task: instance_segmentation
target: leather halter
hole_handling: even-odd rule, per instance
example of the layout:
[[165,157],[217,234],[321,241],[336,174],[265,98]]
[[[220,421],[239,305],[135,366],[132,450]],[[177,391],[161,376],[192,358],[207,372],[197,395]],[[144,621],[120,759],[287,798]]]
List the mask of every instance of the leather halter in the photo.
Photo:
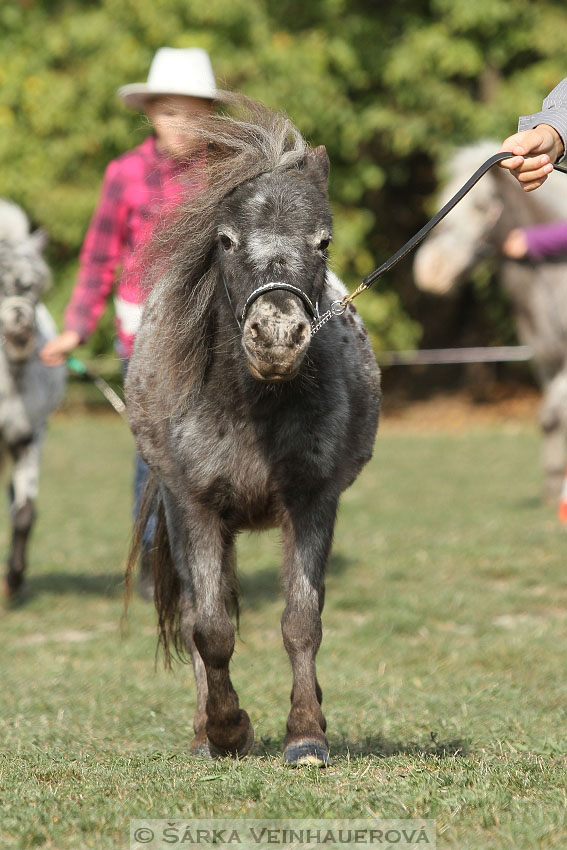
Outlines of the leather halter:
[[238,326],[242,333],[243,326],[251,306],[258,298],[269,292],[280,290],[287,291],[298,297],[302,302],[313,323],[317,321],[320,317],[319,308],[319,300],[314,304],[306,293],[298,287],[281,281],[271,281],[255,289],[248,297],[239,316],[237,314],[234,308],[226,282],[223,274],[223,282],[228,301]]

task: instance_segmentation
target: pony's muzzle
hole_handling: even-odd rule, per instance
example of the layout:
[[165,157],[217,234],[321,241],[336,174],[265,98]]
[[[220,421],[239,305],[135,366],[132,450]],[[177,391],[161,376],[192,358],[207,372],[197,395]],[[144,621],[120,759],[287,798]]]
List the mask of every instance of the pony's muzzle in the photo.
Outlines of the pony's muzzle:
[[23,297],[13,296],[5,299],[0,306],[0,326],[7,355],[10,360],[24,360],[29,357],[35,346],[35,305]]
[[300,303],[290,303],[291,299],[287,298],[285,311],[266,298],[253,304],[243,327],[242,342],[246,356],[248,368],[253,377],[260,381],[277,382],[287,381],[294,378],[300,369],[311,339],[311,322]]

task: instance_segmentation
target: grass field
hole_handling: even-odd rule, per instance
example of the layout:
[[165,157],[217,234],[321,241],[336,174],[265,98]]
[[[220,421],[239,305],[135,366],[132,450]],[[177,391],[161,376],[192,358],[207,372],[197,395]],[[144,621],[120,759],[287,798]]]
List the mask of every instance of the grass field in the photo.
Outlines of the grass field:
[[328,577],[323,642],[318,661],[333,761],[329,770],[285,768],[280,760],[290,684],[288,664],[281,642],[277,535],[242,537],[239,549],[243,612],[232,677],[255,726],[257,741],[253,756],[241,762],[191,760],[187,754],[194,700],[190,671],[178,663],[170,673],[155,665],[154,608],[136,599],[131,605],[127,635],[120,636],[123,567],[129,531],[131,441],[119,417],[58,415],[53,421],[45,452],[39,518],[34,535],[27,597],[23,606],[0,613],[1,670],[0,709],[0,848],[127,848],[130,817],[420,817],[436,819],[439,849],[564,848],[567,844],[567,533],[556,522],[555,511],[540,506],[539,439],[529,423],[465,428],[455,433],[400,430],[386,423],[371,464],[344,497]]

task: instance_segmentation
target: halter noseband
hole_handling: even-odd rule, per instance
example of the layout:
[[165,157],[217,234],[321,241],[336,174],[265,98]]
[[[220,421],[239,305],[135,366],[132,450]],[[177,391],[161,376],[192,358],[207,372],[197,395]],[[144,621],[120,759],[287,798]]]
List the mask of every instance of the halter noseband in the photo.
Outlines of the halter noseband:
[[268,292],[273,291],[282,290],[290,292],[295,295],[301,300],[309,315],[313,324],[317,322],[320,318],[319,307],[319,300],[314,304],[306,293],[296,286],[280,281],[273,281],[263,285],[254,290],[248,297],[243,307],[239,318],[234,308],[226,282],[223,274],[223,282],[226,294],[232,311],[239,328],[242,332],[243,325],[252,304],[260,297]]

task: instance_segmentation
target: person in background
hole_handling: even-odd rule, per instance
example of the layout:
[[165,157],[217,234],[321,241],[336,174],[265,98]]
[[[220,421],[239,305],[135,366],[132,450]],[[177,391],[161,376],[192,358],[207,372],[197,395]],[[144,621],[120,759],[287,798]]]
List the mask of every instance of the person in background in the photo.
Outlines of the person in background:
[[530,227],[513,229],[508,235],[502,245],[502,252],[508,257],[514,259],[528,259],[536,261],[541,261],[558,255],[567,254],[567,220],[559,220]]
[[[53,366],[62,363],[69,354],[92,334],[105,308],[109,296],[113,291],[116,317],[117,348],[126,369],[141,316],[146,293],[140,279],[140,269],[136,262],[136,249],[147,244],[161,212],[176,205],[182,198],[201,189],[204,181],[204,154],[197,136],[192,138],[187,126],[212,114],[219,96],[209,56],[200,48],[179,49],[164,47],[157,51],[151,64],[147,82],[127,85],[119,89],[118,95],[129,108],[144,110],[153,128],[153,134],[139,145],[111,162],[106,169],[99,202],[91,221],[80,254],[80,263],[77,281],[64,314],[64,330],[42,348],[41,358],[45,364]],[[142,459],[136,456],[133,516],[137,515],[149,471]],[[141,595],[150,596],[152,591],[147,558],[143,554],[140,584]],[[153,531],[149,524],[144,537],[146,552],[151,544]]]
[[500,163],[501,167],[512,172],[526,192],[533,191],[543,184],[553,169],[553,164],[561,161],[567,153],[567,77],[556,86],[543,102],[542,111],[526,116],[520,117],[518,127],[519,132],[505,139],[500,150],[513,152],[515,156]]
[[[500,163],[501,167],[509,169],[527,192],[535,190],[543,184],[553,169],[553,165],[563,160],[567,154],[567,78],[564,78],[545,99],[542,106],[542,111],[519,119],[519,132],[505,139],[500,151],[509,151],[517,155]],[[518,259],[529,256],[536,259],[562,252],[567,244],[567,222],[557,222],[553,225],[546,225],[536,233],[531,229],[511,231],[504,243],[502,250],[508,256]],[[563,482],[559,511],[560,522],[567,523],[567,472]]]

